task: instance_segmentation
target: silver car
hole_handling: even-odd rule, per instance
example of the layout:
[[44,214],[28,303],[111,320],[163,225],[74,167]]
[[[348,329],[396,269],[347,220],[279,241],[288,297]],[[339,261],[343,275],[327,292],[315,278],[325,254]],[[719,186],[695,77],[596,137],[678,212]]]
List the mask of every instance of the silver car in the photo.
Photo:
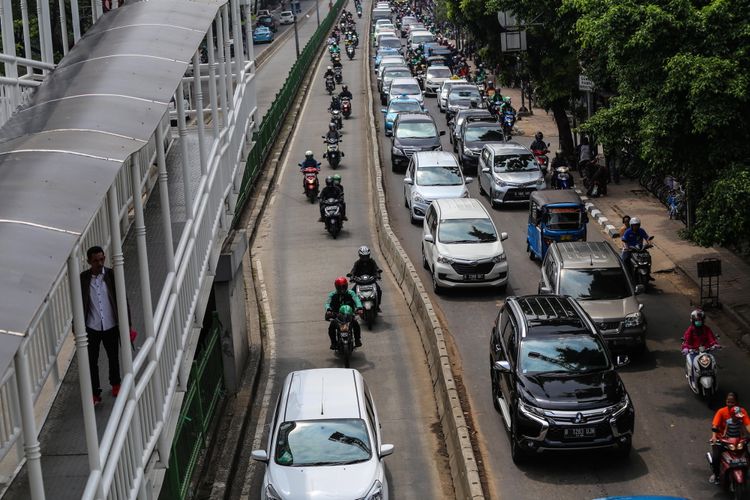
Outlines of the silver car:
[[433,95],[437,96],[437,94],[444,81],[448,80],[452,75],[451,70],[446,66],[441,66],[437,65],[428,67],[425,75],[424,90],[426,95]]
[[455,155],[448,152],[438,151],[434,152],[418,152],[413,154],[406,172],[404,180],[404,204],[409,209],[411,222],[415,224],[422,220],[430,204],[436,199],[449,198],[469,198],[469,193],[466,186],[474,180],[470,177],[464,177],[461,168]]
[[440,88],[440,92],[438,94],[438,107],[441,112],[445,112],[447,104],[447,98],[450,90],[452,86],[460,84],[468,84],[469,82],[464,79],[448,79],[443,82]]
[[515,142],[486,144],[481,151],[478,163],[478,180],[480,193],[488,195],[493,208],[505,203],[527,202],[532,191],[545,189],[546,185],[543,173],[539,165],[531,151]]
[[300,500],[309,499],[344,500],[361,499],[365,500],[390,498],[383,459],[394,451],[393,444],[382,444],[380,423],[367,385],[359,372],[353,369],[312,369],[293,372],[286,377],[277,405],[266,449],[252,451],[251,458],[266,464],[261,494],[262,500]]

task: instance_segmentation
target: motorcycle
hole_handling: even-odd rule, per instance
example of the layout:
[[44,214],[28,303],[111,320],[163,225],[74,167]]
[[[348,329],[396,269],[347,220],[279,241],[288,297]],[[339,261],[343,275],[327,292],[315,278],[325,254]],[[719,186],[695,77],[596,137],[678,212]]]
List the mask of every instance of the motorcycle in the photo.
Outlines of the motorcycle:
[[363,318],[367,325],[368,329],[371,330],[375,322],[379,305],[378,300],[377,287],[376,282],[380,277],[371,275],[353,276],[347,273],[347,275],[355,285],[354,290],[361,302],[364,310]]
[[327,159],[330,167],[335,169],[340,165],[341,158],[345,156],[343,152],[339,150],[338,141],[332,140],[326,140],[326,151],[323,156],[323,157]]
[[686,356],[685,374],[690,388],[695,394],[700,396],[710,403],[718,388],[718,383],[716,375],[717,365],[714,355],[711,353],[719,346],[713,346],[708,349],[702,346],[697,350],[691,349]]
[[573,184],[573,180],[569,167],[565,166],[560,166],[555,169],[554,180],[553,178],[552,187],[555,189],[561,190],[568,189],[572,188]]
[[353,333],[355,320],[354,316],[345,316],[338,314],[329,320],[333,322],[335,331],[335,351],[344,358],[344,367],[349,369],[351,357],[355,348],[354,343],[354,337]]
[[[315,202],[318,196],[319,190],[319,185],[318,174],[320,166],[319,162],[317,167],[307,167],[301,170],[304,177],[305,194],[311,203]],[[300,162],[299,167],[303,166]]]
[[361,8],[357,8],[357,14],[358,18],[361,18],[362,16],[362,10]]
[[344,118],[348,119],[351,115],[352,108],[351,107],[351,100],[347,97],[345,97],[341,99],[341,112]]
[[636,247],[631,247],[630,252],[630,257],[628,266],[628,270],[631,274],[636,285],[643,285],[645,289],[651,280],[651,257],[648,251],[649,248],[654,246],[649,242],[654,239],[652,235],[648,241]]
[[334,65],[339,64],[341,61],[341,56],[340,52],[332,52],[330,56],[331,59],[331,63]]
[[548,151],[546,150],[539,150],[535,149],[531,151],[540,166],[543,173],[546,174],[548,165],[549,159],[547,155]]
[[325,77],[325,81],[326,91],[330,94],[328,95],[332,95],[333,91],[334,91],[335,87],[334,77],[331,75]]
[[509,110],[503,111],[502,126],[503,131],[506,140],[511,140],[512,136],[512,131],[516,120],[515,113]]
[[335,240],[343,226],[342,208],[340,199],[334,198],[329,198],[321,201],[323,208],[324,222],[326,230],[330,233]]
[[333,68],[335,80],[337,84],[341,84],[343,80],[342,70],[342,66],[334,66],[334,68]]
[[347,57],[351,60],[354,58],[355,54],[355,49],[353,45],[347,45],[346,49]]
[[336,125],[337,130],[341,130],[343,127],[342,112],[337,109],[333,109],[330,111],[331,115],[331,119],[330,121]]
[[[748,442],[747,438],[737,437],[726,437],[718,439],[722,448],[719,469],[718,482],[724,490],[730,492],[735,500],[741,500],[747,490],[748,459],[747,454],[747,448]],[[710,467],[713,462],[712,454],[709,451],[707,458]]]

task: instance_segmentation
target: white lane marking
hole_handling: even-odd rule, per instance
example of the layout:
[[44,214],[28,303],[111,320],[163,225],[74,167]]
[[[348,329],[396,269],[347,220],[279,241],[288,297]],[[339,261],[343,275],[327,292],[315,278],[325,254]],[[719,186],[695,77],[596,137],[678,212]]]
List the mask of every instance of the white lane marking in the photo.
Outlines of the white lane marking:
[[[260,449],[262,439],[266,424],[265,424],[276,377],[276,342],[274,324],[271,312],[270,303],[263,275],[262,266],[259,258],[254,260],[259,285],[263,314],[265,321],[267,358],[269,366],[265,389],[257,421],[255,434],[252,443],[251,450]],[[257,468],[260,464],[251,459],[246,471],[240,498],[244,500],[249,499],[250,495],[249,489],[251,480]]]

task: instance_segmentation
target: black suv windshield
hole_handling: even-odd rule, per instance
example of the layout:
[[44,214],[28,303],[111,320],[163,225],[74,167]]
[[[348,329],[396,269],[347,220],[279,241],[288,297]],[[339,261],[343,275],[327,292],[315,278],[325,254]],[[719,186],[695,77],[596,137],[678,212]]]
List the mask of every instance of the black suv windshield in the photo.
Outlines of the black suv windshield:
[[522,342],[519,363],[521,373],[527,375],[556,374],[567,374],[574,375],[599,371],[609,368],[609,363],[605,350],[597,338],[586,333],[582,332],[574,335],[546,335],[533,338],[527,338]]
[[615,300],[627,298],[632,295],[627,279],[621,268],[567,269],[562,271],[560,278],[560,294],[570,296],[578,300]]
[[424,121],[414,122],[407,122],[401,121],[398,126],[396,133],[396,137],[402,139],[409,139],[407,138],[419,139],[436,138],[438,135],[435,125],[431,122]]
[[487,124],[485,125],[471,125],[467,126],[464,135],[465,142],[481,141],[486,142],[495,141],[504,142],[504,136],[502,130],[495,124]]

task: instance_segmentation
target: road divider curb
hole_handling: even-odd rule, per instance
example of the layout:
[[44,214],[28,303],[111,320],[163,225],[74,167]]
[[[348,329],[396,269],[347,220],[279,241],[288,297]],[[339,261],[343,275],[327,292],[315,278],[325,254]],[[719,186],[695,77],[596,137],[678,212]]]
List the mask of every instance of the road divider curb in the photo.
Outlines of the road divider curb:
[[[372,70],[367,66],[367,104],[369,119],[369,137],[371,153],[367,166],[374,188],[373,192],[378,243],[388,265],[396,278],[418,329],[428,364],[437,408],[449,461],[455,498],[477,500],[485,498],[481,484],[479,472],[470,438],[470,430],[467,425],[444,338],[444,333],[430,299],[414,266],[390,226],[382,175],[382,171],[377,140],[377,130],[374,119],[375,113],[372,103]],[[367,60],[371,61],[370,46],[368,42],[366,52]]]

